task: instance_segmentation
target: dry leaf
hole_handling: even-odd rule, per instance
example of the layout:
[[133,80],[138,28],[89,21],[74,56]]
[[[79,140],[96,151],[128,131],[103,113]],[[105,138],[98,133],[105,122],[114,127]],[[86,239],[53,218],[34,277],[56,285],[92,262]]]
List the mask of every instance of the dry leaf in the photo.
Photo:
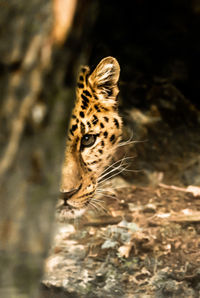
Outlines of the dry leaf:
[[130,243],[126,243],[126,244],[119,247],[118,250],[120,257],[123,257],[128,258],[130,254],[130,252],[132,248],[132,243],[128,242]]
[[187,192],[188,192],[192,193],[194,197],[200,196],[200,187],[189,185],[191,186],[189,186],[186,188]]

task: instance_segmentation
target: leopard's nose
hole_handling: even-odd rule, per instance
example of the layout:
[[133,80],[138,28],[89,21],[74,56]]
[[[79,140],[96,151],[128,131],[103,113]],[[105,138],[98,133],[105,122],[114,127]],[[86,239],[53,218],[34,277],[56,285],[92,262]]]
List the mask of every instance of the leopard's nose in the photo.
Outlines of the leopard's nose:
[[64,201],[66,202],[68,200],[80,190],[82,186],[82,184],[79,184],[81,185],[77,188],[71,190],[67,192],[61,192],[61,196]]
[[65,200],[66,200],[70,199],[73,195],[77,193],[78,189],[74,189],[68,192],[60,193],[62,194],[62,198]]

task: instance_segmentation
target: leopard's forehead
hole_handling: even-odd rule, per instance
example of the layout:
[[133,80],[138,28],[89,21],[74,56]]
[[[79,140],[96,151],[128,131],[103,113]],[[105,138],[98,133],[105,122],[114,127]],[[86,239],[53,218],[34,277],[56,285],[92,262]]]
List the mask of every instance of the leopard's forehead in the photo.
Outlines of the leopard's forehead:
[[[82,67],[79,75],[76,92],[77,96],[74,109],[73,109],[70,126],[69,133],[69,139],[72,140],[74,136],[83,135],[89,133],[101,133],[105,138],[109,138],[109,127],[113,127],[117,130],[120,129],[121,124],[121,120],[118,114],[117,106],[113,105],[109,107],[105,107],[99,98],[95,91],[90,85],[88,81],[89,71],[89,67]],[[115,137],[112,133],[110,136],[110,141],[114,144]]]

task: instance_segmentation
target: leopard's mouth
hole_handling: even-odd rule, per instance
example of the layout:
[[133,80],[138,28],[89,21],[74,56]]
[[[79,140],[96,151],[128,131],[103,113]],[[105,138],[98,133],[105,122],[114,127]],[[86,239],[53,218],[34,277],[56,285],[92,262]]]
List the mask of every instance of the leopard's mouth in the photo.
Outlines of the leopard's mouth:
[[86,193],[81,193],[80,190],[82,185],[81,183],[80,187],[72,191],[65,193],[66,192],[61,192],[60,195],[58,207],[59,208],[67,210],[71,210],[78,209],[86,208],[89,204],[91,200],[94,196],[96,189],[97,188],[95,188],[90,191]]
[[73,204],[73,205],[65,201],[63,203],[63,200],[59,200],[59,201],[56,207],[56,218],[60,221],[66,220],[79,217],[83,215],[83,214],[86,210],[88,205],[89,205],[90,201],[92,198],[87,198],[87,202],[86,200],[80,203]]

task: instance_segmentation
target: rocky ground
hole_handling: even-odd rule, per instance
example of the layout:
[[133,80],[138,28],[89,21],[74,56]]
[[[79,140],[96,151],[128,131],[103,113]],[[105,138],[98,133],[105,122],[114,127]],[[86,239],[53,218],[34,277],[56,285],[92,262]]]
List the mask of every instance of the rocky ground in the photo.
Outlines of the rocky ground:
[[137,105],[129,110],[121,110],[124,117],[124,137],[130,143],[119,148],[116,160],[123,159],[115,165],[128,166],[120,175],[106,182],[102,189],[103,193],[95,207],[91,207],[83,217],[73,222],[63,223],[57,223],[55,235],[50,253],[46,261],[45,275],[43,281],[41,297],[179,297],[199,297],[200,293],[199,277],[200,273],[200,243],[199,239],[200,227],[200,157],[199,153],[200,139],[200,113],[183,96],[174,86],[167,82],[155,82],[150,86],[132,86],[133,94],[137,88],[143,88],[146,101],[146,107],[142,109]]

